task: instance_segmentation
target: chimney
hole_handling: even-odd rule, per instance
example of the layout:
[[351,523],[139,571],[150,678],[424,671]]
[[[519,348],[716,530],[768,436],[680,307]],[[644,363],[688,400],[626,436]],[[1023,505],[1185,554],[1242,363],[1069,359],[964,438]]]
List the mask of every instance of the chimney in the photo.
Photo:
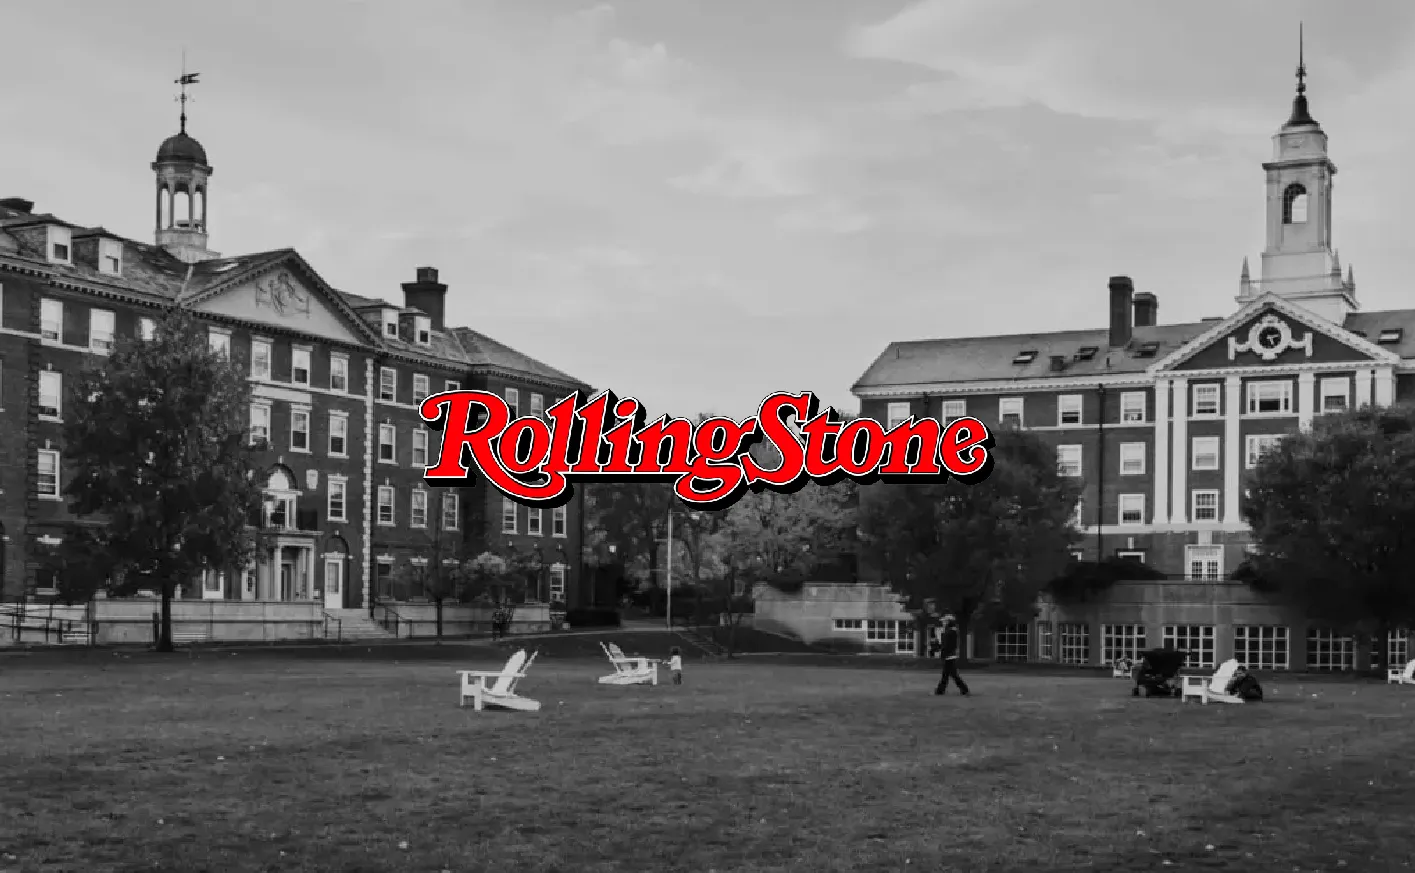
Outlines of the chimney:
[[1125,347],[1131,339],[1132,329],[1132,315],[1134,288],[1132,278],[1124,276],[1114,276],[1109,279],[1110,305],[1109,347],[1114,348]]
[[1151,292],[1139,292],[1133,296],[1134,327],[1152,327],[1156,325],[1157,317],[1157,297]]
[[34,205],[34,202],[20,197],[9,197],[0,200],[0,208],[3,208],[26,214],[32,214]]
[[429,315],[433,330],[443,330],[445,326],[445,302],[447,286],[438,281],[438,271],[432,267],[421,267],[416,270],[416,281],[402,284],[406,307],[418,309]]

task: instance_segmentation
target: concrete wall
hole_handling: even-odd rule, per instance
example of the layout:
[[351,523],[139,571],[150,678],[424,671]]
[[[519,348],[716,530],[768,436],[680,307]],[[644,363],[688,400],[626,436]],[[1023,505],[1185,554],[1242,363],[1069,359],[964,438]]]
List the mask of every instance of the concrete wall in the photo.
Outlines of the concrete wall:
[[[401,638],[416,637],[435,637],[437,628],[435,605],[430,603],[401,602],[396,604],[375,606],[375,619],[382,625]],[[445,605],[443,609],[443,636],[462,636],[491,632],[494,607],[486,606]],[[546,604],[529,604],[516,606],[509,634],[541,633],[551,629],[550,607]]]
[[[205,632],[212,641],[281,641],[325,638],[324,612],[321,604],[260,601],[174,601],[172,605],[172,633]],[[160,613],[160,600],[134,598],[97,600],[93,602],[93,619],[97,625],[96,644],[150,644],[153,640],[153,615]]]

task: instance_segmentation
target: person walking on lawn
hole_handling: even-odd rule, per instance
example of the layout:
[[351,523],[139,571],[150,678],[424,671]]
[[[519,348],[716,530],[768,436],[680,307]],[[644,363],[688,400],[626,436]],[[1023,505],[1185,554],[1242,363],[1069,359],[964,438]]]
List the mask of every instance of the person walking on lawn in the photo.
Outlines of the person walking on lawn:
[[946,691],[950,678],[956,684],[961,695],[966,696],[970,693],[969,688],[957,671],[957,664],[959,644],[959,636],[956,619],[951,615],[945,615],[942,620],[941,655],[943,664],[941,678],[935,690],[935,695],[943,695]]

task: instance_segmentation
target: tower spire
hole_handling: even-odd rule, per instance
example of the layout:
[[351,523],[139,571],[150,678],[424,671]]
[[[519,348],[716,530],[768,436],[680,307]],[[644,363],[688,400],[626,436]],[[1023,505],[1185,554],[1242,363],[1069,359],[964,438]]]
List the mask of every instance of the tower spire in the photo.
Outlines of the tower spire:
[[174,82],[179,85],[179,96],[176,98],[181,105],[180,124],[179,131],[182,135],[186,133],[185,127],[187,122],[186,105],[192,99],[187,92],[187,87],[198,83],[198,73],[187,73],[186,60],[184,49],[182,60],[182,72],[180,78]]
[[1310,114],[1307,99],[1305,95],[1307,71],[1305,65],[1305,48],[1304,27],[1303,23],[1299,22],[1299,62],[1296,72],[1297,81],[1296,94],[1293,104],[1292,114],[1284,127],[1304,126],[1309,125],[1315,126],[1317,123]]
[[1306,73],[1304,53],[1304,23],[1299,21],[1299,63],[1296,72],[1298,82],[1296,92],[1300,95],[1305,93],[1306,88],[1305,81]]

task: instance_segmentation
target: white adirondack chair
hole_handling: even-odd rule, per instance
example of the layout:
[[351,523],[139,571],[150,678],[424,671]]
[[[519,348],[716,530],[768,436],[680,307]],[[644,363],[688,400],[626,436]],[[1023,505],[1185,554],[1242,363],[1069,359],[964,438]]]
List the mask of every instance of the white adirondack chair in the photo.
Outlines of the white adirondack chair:
[[1129,658],[1121,658],[1112,662],[1112,678],[1131,678],[1134,664]]
[[608,644],[600,643],[616,672],[598,679],[598,684],[624,685],[643,684],[658,685],[658,660],[636,656],[632,657],[626,656],[618,645],[612,642]]
[[1411,660],[1403,668],[1398,668],[1392,667],[1387,669],[1387,684],[1410,685],[1415,685],[1415,660]]
[[459,706],[465,706],[468,699],[472,700],[475,710],[481,711],[489,707],[520,711],[534,712],[541,708],[541,702],[515,694],[515,688],[520,679],[525,677],[535,658],[534,654],[528,658],[525,650],[518,650],[500,671],[457,671],[461,678]]
[[1221,665],[1210,679],[1200,676],[1182,676],[1181,702],[1186,702],[1191,697],[1198,698],[1203,705],[1211,701],[1226,703],[1240,704],[1244,702],[1240,697],[1226,693],[1228,684],[1233,678],[1239,666],[1237,659],[1230,659]]

